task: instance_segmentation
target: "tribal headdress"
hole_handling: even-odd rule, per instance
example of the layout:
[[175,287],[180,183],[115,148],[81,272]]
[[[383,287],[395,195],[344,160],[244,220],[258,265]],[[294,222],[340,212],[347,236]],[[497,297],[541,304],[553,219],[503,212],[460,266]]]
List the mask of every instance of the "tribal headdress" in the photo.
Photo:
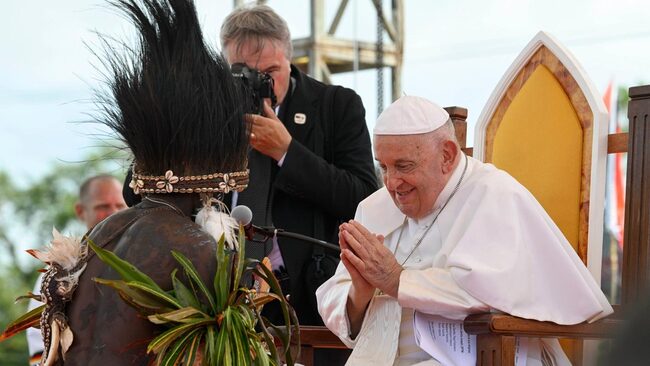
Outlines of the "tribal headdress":
[[236,242],[233,232],[236,222],[227,215],[225,205],[220,201],[221,194],[245,189],[248,184],[247,156],[250,126],[244,117],[244,111],[249,110],[247,98],[242,97],[242,88],[233,77],[229,66],[222,56],[205,44],[193,2],[188,0],[119,0],[113,3],[133,21],[139,34],[139,44],[135,48],[123,45],[126,54],[118,52],[106,41],[107,58],[104,62],[110,73],[108,91],[100,99],[103,113],[100,121],[115,131],[132,152],[134,159],[132,180],[130,186],[136,194],[200,193],[204,204],[195,221],[218,240],[224,234],[229,245],[234,246]]
[[205,44],[193,2],[185,0],[151,0],[147,1],[119,0],[113,3],[128,16],[136,26],[139,34],[139,45],[134,48],[123,44],[126,54],[119,52],[109,42],[105,42],[107,58],[104,62],[109,71],[108,93],[100,94],[100,104],[103,112],[100,121],[115,131],[132,152],[135,162],[131,186],[136,193],[168,193],[225,192],[244,189],[249,181],[246,166],[249,128],[244,118],[245,102],[225,60],[216,52]]

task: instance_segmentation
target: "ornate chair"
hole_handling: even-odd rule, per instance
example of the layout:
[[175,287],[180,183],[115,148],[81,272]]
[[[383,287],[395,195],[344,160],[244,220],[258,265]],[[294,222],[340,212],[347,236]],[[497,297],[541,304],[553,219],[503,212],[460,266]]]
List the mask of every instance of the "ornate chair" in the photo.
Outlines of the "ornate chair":
[[[608,139],[610,143],[610,152],[622,152],[627,136],[622,134],[607,136],[607,114],[604,104],[573,57],[548,34],[540,32],[528,45],[506,73],[484,109],[478,120],[474,156],[507,171],[531,191],[560,228],[599,284],[600,282],[604,205],[605,169]],[[477,335],[477,365],[514,365],[514,346],[516,336],[572,338],[561,342],[574,366],[583,364],[583,346],[586,363],[593,364],[595,351],[588,344],[575,339],[601,338],[610,336],[611,332],[621,321],[616,314],[594,323],[563,326],[547,322],[540,322],[499,314],[480,314],[469,316],[465,321],[465,330]],[[636,238],[648,230],[641,230],[640,221],[628,219],[643,212],[637,202],[636,208],[630,208],[635,192],[644,180],[635,175],[642,166],[637,163],[637,169],[628,167],[628,181],[626,206],[625,257],[624,271],[639,272],[630,265],[630,257],[636,250],[630,239],[630,234]],[[630,277],[646,284],[648,275],[646,263],[645,271],[624,279],[624,297],[635,297],[629,293]],[[634,164],[638,150],[646,151],[644,137],[636,137],[637,149],[631,149],[627,164]],[[646,250],[641,257],[647,259],[648,255]]]
[[[630,88],[628,112],[630,123],[629,133],[612,134],[608,136],[608,153],[628,152],[628,161],[626,190],[624,254],[622,284],[622,301],[620,306],[614,306],[615,314],[591,324],[581,324],[566,326],[523,319],[507,315],[491,314],[476,314],[466,318],[464,327],[467,332],[477,335],[478,345],[477,365],[483,366],[500,365],[509,366],[514,364],[514,347],[515,337],[556,337],[570,339],[588,339],[609,338],[626,322],[622,314],[647,297],[650,286],[650,251],[648,245],[650,241],[650,213],[647,207],[647,198],[650,193],[650,169],[644,168],[650,164],[650,127],[648,117],[650,113],[650,85]],[[582,365],[583,359],[574,347],[571,357],[573,365]],[[590,365],[594,359],[583,362]]]

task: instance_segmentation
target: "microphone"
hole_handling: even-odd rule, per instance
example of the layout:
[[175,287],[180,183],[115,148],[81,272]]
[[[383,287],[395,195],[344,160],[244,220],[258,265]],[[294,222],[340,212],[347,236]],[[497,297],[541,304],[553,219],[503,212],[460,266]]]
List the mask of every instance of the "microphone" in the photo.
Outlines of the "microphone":
[[276,229],[272,227],[260,227],[252,224],[252,212],[249,207],[244,205],[239,205],[232,209],[230,216],[239,224],[243,226],[247,239],[252,240],[256,233],[260,234],[266,237],[266,238],[275,236],[277,231],[281,231],[281,229]]
[[237,223],[244,226],[244,229],[248,231],[252,226],[252,212],[248,206],[240,205],[233,208],[230,215]]
[[242,205],[238,205],[232,209],[230,216],[240,225],[242,225],[244,229],[246,238],[249,240],[253,240],[253,238],[256,232],[260,233],[267,236],[273,236],[272,230],[270,234],[268,230],[252,225],[252,212],[249,207]]
[[284,231],[284,230],[272,227],[260,227],[252,224],[252,211],[246,206],[240,205],[233,208],[230,216],[241,225],[243,225],[246,237],[250,240],[252,240],[256,232],[263,235],[267,238],[275,236],[287,237],[300,240],[332,250],[340,252],[339,246],[331,243],[304,235],[296,233]]

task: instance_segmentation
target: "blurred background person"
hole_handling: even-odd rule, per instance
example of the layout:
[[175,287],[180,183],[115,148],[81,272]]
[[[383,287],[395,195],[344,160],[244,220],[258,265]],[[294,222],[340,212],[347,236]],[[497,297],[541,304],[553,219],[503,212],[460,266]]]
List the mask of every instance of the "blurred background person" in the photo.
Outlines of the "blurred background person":
[[89,230],[110,215],[127,207],[122,195],[122,186],[119,180],[110,175],[103,174],[91,177],[84,181],[80,187],[79,194],[79,200],[75,205],[75,212],[80,221],[84,223]]
[[[77,217],[85,226],[89,232],[95,225],[114,213],[124,209],[127,207],[122,194],[122,183],[111,175],[105,174],[99,174],[91,177],[85,180],[81,185],[79,189],[79,198],[74,206],[74,210]],[[27,330],[27,339],[30,358],[29,365],[37,365],[40,363],[43,350],[43,340],[39,329],[31,328]],[[33,292],[38,295],[41,291],[42,274],[36,282]],[[43,304],[33,299],[29,303],[30,310]]]

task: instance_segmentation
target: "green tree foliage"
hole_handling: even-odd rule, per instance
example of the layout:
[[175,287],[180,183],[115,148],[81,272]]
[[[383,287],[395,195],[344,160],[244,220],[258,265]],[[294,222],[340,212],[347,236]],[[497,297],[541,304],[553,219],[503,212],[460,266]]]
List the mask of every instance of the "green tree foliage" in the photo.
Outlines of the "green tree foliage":
[[[78,190],[81,183],[88,177],[102,173],[112,174],[122,181],[128,163],[126,153],[112,148],[100,148],[78,163],[54,163],[50,170],[34,181],[24,186],[20,186],[13,181],[7,172],[0,171],[0,326],[3,330],[8,323],[24,313],[27,307],[27,301],[15,303],[15,298],[32,290],[41,264],[26,253],[26,249],[42,247],[49,242],[53,226],[62,232],[71,232],[79,235],[83,234],[85,227],[77,221],[74,211],[74,205],[78,198]],[[27,366],[28,355],[26,337],[19,335],[0,344],[0,364]]]
[[[618,120],[621,124],[622,132],[627,132],[629,127],[627,117],[627,112],[629,97],[629,92],[628,94],[629,86],[619,86],[617,96],[617,112],[616,110]],[[642,83],[637,85],[643,85]]]

